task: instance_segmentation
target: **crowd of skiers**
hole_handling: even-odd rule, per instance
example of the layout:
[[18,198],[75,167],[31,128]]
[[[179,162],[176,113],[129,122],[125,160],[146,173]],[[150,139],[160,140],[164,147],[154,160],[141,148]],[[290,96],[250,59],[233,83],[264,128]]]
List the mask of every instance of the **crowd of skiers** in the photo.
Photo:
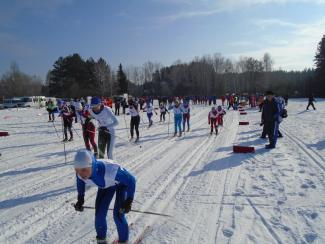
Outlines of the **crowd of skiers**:
[[[257,94],[241,96],[237,94],[227,94],[221,97],[221,104],[217,105],[215,96],[210,97],[164,98],[158,99],[159,107],[154,107],[152,98],[148,97],[142,98],[119,99],[114,102],[115,112],[113,112],[113,104],[94,96],[88,104],[82,99],[69,102],[57,101],[57,105],[50,99],[47,103],[47,110],[49,114],[49,121],[54,122],[55,118],[54,113],[59,113],[58,117],[62,118],[62,125],[64,137],[64,142],[73,140],[73,122],[80,123],[86,150],[78,151],[73,162],[76,173],[78,200],[74,206],[76,211],[83,211],[84,207],[85,186],[88,184],[98,186],[95,208],[95,227],[97,234],[96,238],[98,243],[106,243],[107,229],[106,219],[108,207],[115,193],[116,194],[113,215],[118,232],[119,242],[127,242],[129,235],[129,229],[125,214],[131,211],[136,185],[135,177],[128,171],[113,160],[113,152],[115,144],[115,128],[118,124],[117,116],[121,115],[119,110],[122,106],[124,116],[130,116],[130,141],[138,142],[140,137],[139,126],[141,121],[145,123],[141,117],[140,110],[146,114],[149,128],[153,125],[153,114],[159,115],[160,123],[165,123],[168,113],[168,132],[169,130],[170,115],[173,114],[174,120],[174,135],[181,137],[183,133],[190,131],[191,104],[211,105],[211,110],[208,114],[208,124],[210,128],[210,134],[218,134],[218,128],[223,125],[223,119],[229,109],[237,110],[243,103],[254,108],[258,106],[261,113],[262,138],[268,137],[270,143],[264,147],[268,149],[276,148],[277,138],[282,137],[279,126],[283,118],[288,117],[285,107],[288,103],[288,97],[276,96],[271,90],[263,94]],[[314,97],[310,95],[307,110],[311,105],[314,109]],[[95,140],[96,129],[95,120],[98,125],[98,146]],[[107,159],[104,159],[106,151]],[[70,136],[68,139],[68,131]]]

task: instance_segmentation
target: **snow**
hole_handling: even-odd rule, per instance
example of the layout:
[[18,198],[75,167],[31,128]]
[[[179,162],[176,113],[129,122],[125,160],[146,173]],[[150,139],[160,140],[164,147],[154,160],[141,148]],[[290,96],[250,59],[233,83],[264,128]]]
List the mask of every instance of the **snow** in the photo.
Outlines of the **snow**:
[[[191,131],[182,138],[170,139],[167,134],[168,128],[167,123],[159,123],[156,115],[154,125],[148,130],[146,124],[141,123],[140,129],[141,141],[139,145],[127,143],[127,133],[123,116],[119,116],[115,154],[115,160],[137,176],[136,198],[132,208],[144,211],[151,211],[172,215],[167,217],[134,213],[128,213],[128,220],[131,224],[130,239],[132,244],[145,231],[142,243],[321,243],[325,243],[325,199],[324,195],[325,141],[325,100],[319,100],[316,104],[317,110],[305,111],[306,99],[290,99],[288,109],[288,118],[279,126],[284,137],[278,140],[277,148],[270,151],[263,149],[268,140],[261,139],[260,114],[257,109],[247,109],[248,115],[241,115],[235,111],[227,111],[223,127],[218,136],[210,136],[207,121],[209,107],[198,105],[192,107],[191,122]],[[71,205],[76,199],[75,177],[71,161],[75,151],[84,147],[82,138],[75,134],[75,141],[66,144],[67,164],[64,159],[61,124],[58,119],[54,124],[48,123],[46,111],[32,108],[0,110],[0,131],[9,131],[10,137],[0,137],[0,227],[0,243],[93,243],[96,235],[94,228],[94,210],[88,209],[81,213],[75,212]],[[232,145],[241,145],[254,146],[257,151],[253,154],[232,154]],[[94,206],[96,188],[92,188],[86,191],[86,206]],[[111,211],[108,216],[110,238],[112,242],[117,236]],[[250,121],[249,125],[238,126],[238,121]],[[80,124],[74,124],[76,131],[81,135]],[[141,117],[147,123],[145,113]],[[129,117],[125,118],[129,128]],[[170,133],[174,129],[171,122]]]

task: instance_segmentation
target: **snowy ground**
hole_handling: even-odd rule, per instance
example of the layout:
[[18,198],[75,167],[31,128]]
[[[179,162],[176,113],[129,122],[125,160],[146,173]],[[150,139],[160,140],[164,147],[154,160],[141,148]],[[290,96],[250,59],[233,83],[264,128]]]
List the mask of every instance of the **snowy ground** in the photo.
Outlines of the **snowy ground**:
[[[279,139],[277,149],[270,151],[264,149],[266,141],[259,138],[261,133],[260,114],[256,109],[247,109],[248,115],[241,115],[234,111],[229,111],[225,118],[225,125],[218,136],[210,136],[207,121],[208,107],[200,106],[193,107],[191,121],[192,125],[191,132],[186,134],[184,138],[168,139],[167,134],[167,124],[155,122],[153,128],[147,129],[145,124],[141,124],[141,147],[125,142],[120,138],[127,138],[123,116],[119,117],[118,135],[115,152],[115,159],[136,175],[138,180],[134,209],[159,212],[172,215],[170,218],[132,213],[128,214],[128,220],[132,224],[130,238],[132,244],[146,228],[143,243],[312,243],[325,243],[325,187],[324,183],[325,155],[325,100],[320,100],[316,105],[318,111],[305,111],[306,100],[289,100],[289,117],[280,125],[285,138]],[[32,109],[0,110],[0,131],[9,131],[10,137],[0,137],[0,233],[0,243],[94,243],[94,210],[86,210],[79,214],[71,207],[71,203],[76,201],[75,177],[71,162],[75,151],[83,147],[83,140],[75,135],[75,141],[67,144],[67,165],[64,160],[60,121],[55,122],[55,126],[59,133],[59,139],[52,124],[47,122],[47,115],[44,110]],[[233,144],[256,146],[256,154],[232,154]],[[93,187],[86,192],[86,205],[93,207],[96,191]],[[111,211],[109,217],[110,240],[117,237]],[[238,121],[250,121],[250,126],[239,126]],[[81,134],[80,125],[75,125],[77,132]]]

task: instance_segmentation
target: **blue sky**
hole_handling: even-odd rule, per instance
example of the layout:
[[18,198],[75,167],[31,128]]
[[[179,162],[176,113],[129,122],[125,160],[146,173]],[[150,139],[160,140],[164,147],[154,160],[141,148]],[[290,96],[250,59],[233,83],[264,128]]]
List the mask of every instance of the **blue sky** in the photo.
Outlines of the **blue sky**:
[[10,0],[1,0],[0,5],[0,75],[8,70],[11,62],[17,62],[21,70],[30,74],[36,74],[43,78],[58,57],[67,55],[77,52],[83,57],[105,58],[115,70],[120,62],[125,65],[140,65],[149,60],[160,62],[164,65],[169,65],[177,60],[188,61],[196,56],[218,53],[235,60],[242,56],[252,56],[260,59],[265,52],[269,52],[274,60],[276,68],[291,70],[301,70],[307,67],[313,67],[313,60],[317,45],[325,33],[325,0],[127,0]]

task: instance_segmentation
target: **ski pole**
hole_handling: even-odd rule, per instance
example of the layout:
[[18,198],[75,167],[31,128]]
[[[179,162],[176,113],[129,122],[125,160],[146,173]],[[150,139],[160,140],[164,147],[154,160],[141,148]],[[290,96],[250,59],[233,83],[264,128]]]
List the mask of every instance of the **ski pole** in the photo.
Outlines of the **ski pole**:
[[[127,143],[131,142],[119,136],[115,135],[114,136],[122,140]],[[112,135],[113,134],[108,131],[106,131],[104,132]],[[141,148],[143,147],[141,145],[137,145]],[[94,133],[94,132],[89,131],[89,132]]]
[[168,135],[169,137],[169,133],[170,119],[170,113],[167,114],[169,115],[168,122]]
[[57,136],[60,140],[59,134],[58,136],[58,132],[55,126],[54,121],[52,123],[56,133]]
[[[66,138],[64,138],[65,134],[64,136],[64,131],[63,118],[61,117],[62,130],[63,136],[63,140]],[[66,152],[65,145],[65,141],[63,141],[64,148],[65,163],[65,165],[67,161],[66,158]]]
[[[131,209],[130,212],[140,213],[143,214],[156,215],[166,217],[171,217],[171,215],[170,215],[159,213],[154,212],[146,211],[135,210]],[[95,209],[95,207],[89,206],[83,206],[84,209]],[[114,209],[110,208],[107,210],[114,211]],[[75,205],[74,203],[70,204],[74,207]]]
[[124,114],[124,117],[125,125],[127,136],[129,139],[128,129],[127,128],[127,124],[125,116],[125,112]]
[[78,136],[80,139],[81,137],[74,127],[72,126],[73,129]]

